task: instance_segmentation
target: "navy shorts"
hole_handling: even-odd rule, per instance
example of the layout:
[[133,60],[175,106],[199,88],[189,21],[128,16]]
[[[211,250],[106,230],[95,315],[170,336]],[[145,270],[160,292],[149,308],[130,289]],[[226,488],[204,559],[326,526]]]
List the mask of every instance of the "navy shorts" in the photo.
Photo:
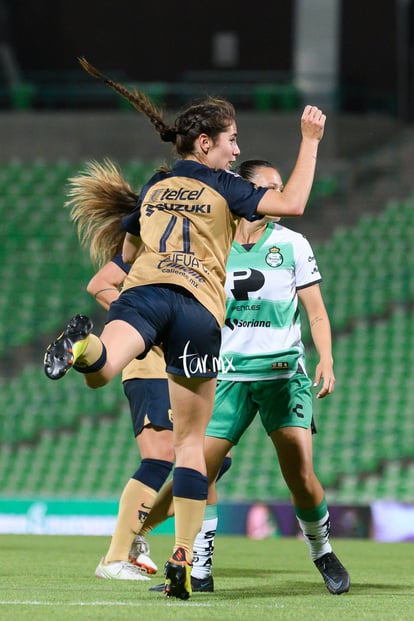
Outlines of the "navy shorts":
[[135,436],[139,435],[144,427],[151,424],[153,426],[158,428],[172,430],[172,415],[169,398],[168,383],[168,379],[137,379],[124,380],[123,384],[124,392],[129,402],[133,428]]
[[144,285],[124,290],[117,300],[111,304],[107,322],[114,320],[123,320],[135,327],[145,341],[145,351],[139,358],[144,358],[152,346],[162,344],[166,362],[166,369],[168,373],[189,377],[216,377],[219,369],[221,337],[221,330],[214,316],[186,290],[180,287],[164,285]]

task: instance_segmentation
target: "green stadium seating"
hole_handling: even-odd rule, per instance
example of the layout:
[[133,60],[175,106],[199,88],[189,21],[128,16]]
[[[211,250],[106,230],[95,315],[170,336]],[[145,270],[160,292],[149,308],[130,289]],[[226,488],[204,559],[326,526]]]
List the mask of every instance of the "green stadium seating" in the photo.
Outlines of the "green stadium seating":
[[[25,348],[34,358],[0,376],[0,478],[2,494],[116,497],[139,462],[127,405],[119,379],[98,392],[79,388],[79,379],[73,372],[62,382],[50,382],[43,374],[41,362],[44,346],[74,312],[81,310],[95,317],[99,315],[96,303],[84,289],[93,272],[87,253],[81,249],[64,207],[66,179],[82,167],[63,160],[52,164],[40,160],[29,164],[16,160],[0,166],[0,214],[3,222],[0,237],[0,273],[3,294],[0,300],[0,357],[17,356]],[[409,372],[414,364],[414,254],[411,249],[414,226],[414,196],[406,201],[392,201],[378,215],[363,215],[353,228],[338,228],[330,240],[313,245],[324,280],[322,289],[334,331],[334,353],[337,384],[333,396],[315,403],[315,416],[318,432],[314,439],[314,465],[331,501],[365,503],[377,498],[395,498],[411,502],[414,467],[414,399]],[[232,471],[219,483],[222,500],[263,499],[289,500],[290,496],[279,469],[274,449],[257,419],[235,450]],[[122,170],[134,189],[139,189],[158,164],[131,160]],[[305,313],[301,313],[309,374],[313,373],[316,361]]]

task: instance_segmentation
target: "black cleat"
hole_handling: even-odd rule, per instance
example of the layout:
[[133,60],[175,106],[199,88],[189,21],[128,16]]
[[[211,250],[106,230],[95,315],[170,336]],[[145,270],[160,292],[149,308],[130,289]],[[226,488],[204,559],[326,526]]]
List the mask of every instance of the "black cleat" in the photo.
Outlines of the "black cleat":
[[181,546],[175,550],[172,556],[166,563],[164,573],[166,579],[164,592],[167,597],[174,597],[185,600],[189,598],[192,594],[191,583],[191,571],[192,565],[187,561],[186,552]]
[[48,347],[44,356],[44,371],[48,378],[55,380],[62,378],[73,365],[77,358],[82,354],[86,347],[88,341],[87,337],[93,328],[93,323],[86,315],[77,315],[70,320],[62,334],[53,342]]
[[193,592],[214,592],[214,583],[213,576],[211,575],[207,577],[200,579],[191,576],[191,586]]
[[149,591],[165,593],[166,588],[166,584],[164,583],[160,583],[149,588]]
[[350,586],[350,577],[347,571],[333,552],[330,552],[315,560],[314,563],[321,574],[328,590],[333,594],[340,594],[348,591]]
[[[209,576],[202,579],[198,579],[191,576],[191,586],[192,592],[214,592],[214,583],[213,576]],[[160,592],[164,593],[166,589],[165,583],[160,583],[149,588],[149,591]]]

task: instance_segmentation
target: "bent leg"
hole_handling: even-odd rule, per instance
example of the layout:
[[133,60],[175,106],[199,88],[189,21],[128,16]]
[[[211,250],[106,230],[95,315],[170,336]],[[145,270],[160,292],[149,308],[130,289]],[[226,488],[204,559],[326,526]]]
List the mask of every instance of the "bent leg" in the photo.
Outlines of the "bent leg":
[[208,499],[207,504],[217,504],[216,481],[217,477],[219,474],[223,461],[233,446],[231,442],[225,439],[210,436],[206,436],[204,443],[205,458],[206,462],[207,474],[209,484],[208,493]]
[[164,522],[168,517],[172,517],[174,514],[174,507],[172,491],[173,480],[167,482],[159,492],[154,502],[151,510],[140,530],[139,534],[145,537],[152,530],[158,525]]
[[136,535],[141,533],[142,527],[152,509],[156,497],[160,489],[170,474],[173,465],[172,430],[156,430],[151,427],[143,429],[136,439],[142,460],[139,468],[126,485],[121,496],[117,521],[105,562],[109,563],[120,560],[128,560],[131,547]]
[[[140,434],[136,437],[138,448],[142,458],[141,465],[133,477],[143,487],[143,492],[138,504],[139,509],[135,514],[135,522],[133,526],[133,530],[135,534],[140,533],[141,529],[149,514],[152,510],[155,498],[167,479],[172,469],[174,461],[173,440],[173,432],[168,429],[156,429],[152,426],[145,427]],[[149,494],[145,489],[151,490]]]
[[[143,338],[135,328],[126,322],[121,320],[113,320],[105,326],[100,337],[92,334],[88,337],[95,344],[98,337],[106,351],[106,362],[98,371],[94,372],[83,371],[87,386],[91,388],[97,388],[105,385],[123,370],[125,366],[144,351],[145,347]],[[94,352],[91,351],[92,342],[86,348],[78,362],[84,365],[91,366],[96,362],[96,353],[93,360]]]

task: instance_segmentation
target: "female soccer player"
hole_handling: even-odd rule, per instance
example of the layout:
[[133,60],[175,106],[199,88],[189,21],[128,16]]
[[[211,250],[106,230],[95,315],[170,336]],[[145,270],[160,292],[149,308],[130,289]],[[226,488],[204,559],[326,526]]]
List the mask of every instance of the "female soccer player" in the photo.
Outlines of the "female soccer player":
[[[138,534],[150,511],[155,497],[172,470],[174,459],[172,415],[169,397],[167,376],[162,348],[154,346],[143,360],[132,360],[122,372],[123,388],[129,403],[133,430],[141,460],[139,467],[127,482],[121,495],[117,519],[109,548],[95,570],[95,575],[99,578],[117,580],[148,580],[144,573],[155,574],[158,568],[150,556],[149,546],[145,538]],[[70,218],[76,225],[81,246],[88,247],[92,263],[97,270],[88,283],[87,290],[106,311],[119,296],[122,286],[131,266],[122,261],[121,252],[125,232],[120,227],[121,218],[133,210],[140,195],[132,189],[113,162],[106,160],[102,163],[89,162],[83,171],[68,180],[68,199],[65,206],[70,209]],[[193,559],[191,582],[192,591],[205,590],[205,581],[200,581],[193,576],[196,564]],[[195,550],[199,539],[203,547],[205,533],[211,531],[211,521],[204,520],[201,530],[196,539]],[[231,464],[231,457],[225,457],[218,479],[227,471]]]
[[46,350],[44,361],[45,374],[52,379],[60,379],[72,367],[83,374],[88,387],[97,388],[105,385],[136,357],[144,357],[152,346],[163,343],[174,422],[173,434],[176,463],[173,475],[173,491],[175,518],[175,542],[173,552],[165,566],[166,596],[187,599],[191,594],[191,564],[194,539],[200,529],[206,504],[208,485],[204,452],[204,434],[212,412],[218,371],[221,334],[225,313],[225,265],[234,233],[234,217],[243,217],[253,222],[264,215],[279,216],[300,216],[305,209],[314,177],[318,147],[323,134],[326,117],[316,106],[306,106],[301,118],[302,139],[295,167],[283,193],[270,189],[260,188],[228,172],[239,154],[234,107],[226,100],[210,98],[190,106],[169,126],[147,97],[137,92],[132,93],[102,74],[82,58],[84,68],[119,92],[148,117],[163,141],[173,143],[180,158],[169,172],[157,172],[143,188],[136,211],[123,220],[127,233],[123,249],[123,260],[133,263],[120,296],[111,306],[107,323],[99,337],[92,333],[92,322],[88,317],[77,315],[71,319],[62,333]]
[[[308,544],[311,557],[322,576],[328,590],[333,594],[348,592],[350,584],[349,574],[334,553],[329,539],[330,518],[323,488],[314,471],[312,443],[312,383],[306,372],[304,350],[301,336],[299,299],[309,318],[312,338],[319,355],[319,361],[315,370],[313,386],[318,387],[317,398],[324,398],[333,392],[335,384],[333,365],[330,324],[319,286],[321,276],[310,244],[302,235],[265,218],[252,223],[242,218],[238,224],[226,268],[226,319],[222,334],[221,355],[227,362],[219,374],[213,413],[206,430],[205,451],[208,476],[210,483],[208,501],[210,512],[217,502],[215,480],[221,461],[230,449],[237,444],[259,412],[262,423],[275,448],[283,476],[289,489],[298,523]],[[251,160],[242,163],[238,169],[239,174],[257,185],[281,191],[283,187],[281,176],[271,163],[261,160]],[[166,517],[160,510],[169,505],[168,484],[162,491],[140,533],[145,534]],[[207,584],[211,577],[213,548],[207,549],[205,567],[197,567],[197,577]],[[164,585],[158,585],[149,590],[160,590]]]

